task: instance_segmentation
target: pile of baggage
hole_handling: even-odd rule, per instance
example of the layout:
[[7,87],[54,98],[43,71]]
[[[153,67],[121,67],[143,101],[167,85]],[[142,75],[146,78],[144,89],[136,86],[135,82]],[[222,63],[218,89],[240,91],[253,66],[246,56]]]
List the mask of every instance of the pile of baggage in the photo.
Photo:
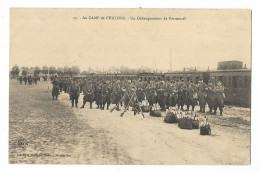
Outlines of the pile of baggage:
[[194,111],[190,111],[184,112],[175,108],[168,108],[170,109],[166,111],[166,115],[163,122],[172,124],[173,123],[178,123],[178,127],[181,129],[200,129],[200,135],[209,135],[211,134],[211,130],[210,125],[206,116],[203,118],[200,117],[199,114],[195,113]]
[[168,108],[170,109],[166,111],[166,115],[164,119],[164,122],[167,123],[178,123],[180,118],[181,118],[181,116],[183,112],[177,109],[177,110],[174,108]]
[[150,111],[150,116],[157,117],[161,117],[162,116],[161,113],[160,107],[158,103],[157,103],[153,105],[151,110]]
[[184,113],[179,120],[178,126],[180,127],[178,128],[185,129],[199,129],[199,117],[197,113],[196,115],[196,113],[192,111],[187,111],[189,112]]

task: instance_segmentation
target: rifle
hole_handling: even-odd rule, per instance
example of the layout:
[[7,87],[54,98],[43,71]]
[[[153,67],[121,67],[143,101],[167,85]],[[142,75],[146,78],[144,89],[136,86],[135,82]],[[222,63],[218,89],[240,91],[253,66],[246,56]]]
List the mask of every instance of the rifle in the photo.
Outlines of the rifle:
[[124,98],[126,96],[124,95],[118,103],[119,104],[117,104],[110,110],[111,114],[119,105]]

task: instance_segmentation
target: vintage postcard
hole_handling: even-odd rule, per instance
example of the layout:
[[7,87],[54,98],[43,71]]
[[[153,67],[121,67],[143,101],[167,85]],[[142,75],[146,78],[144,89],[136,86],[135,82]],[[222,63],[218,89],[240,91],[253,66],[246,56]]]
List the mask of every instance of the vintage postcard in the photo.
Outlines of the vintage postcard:
[[251,17],[251,10],[243,9],[116,9],[82,9],[26,8],[10,8],[10,26],[9,135],[9,164],[38,164],[137,165],[250,165],[251,161]]

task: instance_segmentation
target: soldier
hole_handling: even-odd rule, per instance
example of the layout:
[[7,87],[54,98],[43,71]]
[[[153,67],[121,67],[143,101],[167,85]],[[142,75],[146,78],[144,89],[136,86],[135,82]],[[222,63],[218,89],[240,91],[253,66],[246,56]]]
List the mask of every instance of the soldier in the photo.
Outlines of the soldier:
[[190,104],[192,107],[192,111],[194,111],[194,108],[197,103],[197,99],[196,94],[197,94],[195,84],[194,85],[193,80],[190,80],[188,85],[187,92],[187,97],[186,101],[187,107],[187,111],[189,111]]
[[155,83],[155,81],[150,81],[150,82],[147,87],[147,98],[149,105],[149,109],[151,110],[153,105],[156,103],[157,103],[157,93]]
[[82,104],[81,108],[85,108],[84,107],[87,101],[88,102],[90,103],[90,109],[92,109],[92,104],[94,100],[94,93],[95,89],[94,88],[94,84],[93,80],[89,80],[85,85],[83,88],[84,97],[83,98],[83,106]]
[[27,85],[27,76],[25,75],[23,79],[24,79],[25,85]]
[[52,96],[54,100],[54,96],[56,99],[56,101],[59,94],[59,82],[56,75],[55,76],[52,81],[53,86],[52,91]]
[[223,87],[221,81],[218,81],[217,86],[214,88],[215,98],[214,114],[215,116],[216,114],[217,109],[218,107],[220,111],[220,115],[222,115],[224,104],[224,85]]
[[29,75],[28,80],[28,84],[31,85],[32,85],[32,77],[33,76]]
[[207,96],[206,92],[205,88],[206,90],[207,85],[204,83],[202,78],[200,78],[199,81],[197,88],[198,90],[198,97],[200,109],[199,113],[200,112],[201,112],[205,113],[206,97]]
[[108,110],[111,103],[111,89],[109,81],[105,82],[104,81],[101,88],[102,96],[102,108],[100,109],[104,110],[105,106],[106,103],[107,105],[107,110]]
[[187,95],[186,91],[187,87],[185,84],[183,79],[182,78],[180,82],[180,79],[177,84],[178,94],[177,92],[178,96],[177,102],[178,108],[179,110],[181,106],[181,110],[184,110],[183,107],[185,103],[186,99],[186,95]]
[[157,93],[157,99],[162,111],[165,111],[165,107],[167,103],[168,95],[168,93],[167,93],[164,81],[161,81],[158,86]]
[[212,111],[214,107],[215,102],[214,89],[214,85],[213,85],[211,80],[208,80],[208,84],[205,90],[206,90],[207,94],[207,101],[209,108],[209,113],[212,114]]
[[102,109],[102,104],[103,106],[102,101],[102,87],[103,83],[96,83],[98,84],[94,87],[96,88],[95,91],[95,100],[97,105],[97,109],[100,109],[98,108]]
[[19,76],[20,85],[22,85],[22,80],[23,80],[22,76]]
[[38,78],[36,77],[38,76],[34,76],[34,79],[33,77],[35,85],[37,85]]
[[175,83],[173,82],[175,81],[171,81],[168,85],[168,88],[167,88],[169,96],[168,99],[167,107],[168,109],[171,105],[171,107],[175,107],[177,103],[177,97],[178,99],[177,92],[177,87]]
[[71,84],[68,89],[69,91],[70,98],[72,105],[73,108],[74,106],[74,101],[75,103],[75,107],[78,107],[78,100],[80,93],[80,89],[79,85],[76,80],[77,79],[73,78],[73,82]]
[[[113,82],[112,89],[112,103],[114,104],[118,104],[120,102],[121,98],[121,89],[120,80],[117,80],[114,84]],[[119,108],[119,104],[116,109],[117,111],[121,110]]]
[[63,89],[64,79],[63,78],[60,78],[59,86],[59,90],[61,93]]

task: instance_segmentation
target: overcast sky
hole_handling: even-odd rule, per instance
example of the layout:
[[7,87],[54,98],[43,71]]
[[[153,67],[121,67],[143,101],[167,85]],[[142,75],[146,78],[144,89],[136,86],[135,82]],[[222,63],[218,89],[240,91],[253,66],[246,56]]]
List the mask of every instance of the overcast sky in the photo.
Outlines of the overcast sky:
[[[16,64],[19,66],[37,66],[41,67],[45,65],[63,66],[68,65],[78,65],[82,71],[91,67],[95,68],[97,66],[106,68],[110,66],[119,66],[124,65],[133,68],[142,66],[146,66],[160,70],[170,70],[170,50],[172,53],[172,66],[173,70],[183,69],[185,67],[195,66],[205,68],[217,68],[217,61],[232,60],[239,60],[245,62],[250,68],[251,58],[251,12],[247,10],[192,10],[134,9],[118,9],[116,10],[106,9],[11,9],[10,18],[10,66]],[[185,20],[179,21],[158,21],[128,20],[131,16],[136,17],[140,16],[147,17],[185,17]],[[126,20],[73,20],[73,17],[81,17],[83,16],[124,16]]]

